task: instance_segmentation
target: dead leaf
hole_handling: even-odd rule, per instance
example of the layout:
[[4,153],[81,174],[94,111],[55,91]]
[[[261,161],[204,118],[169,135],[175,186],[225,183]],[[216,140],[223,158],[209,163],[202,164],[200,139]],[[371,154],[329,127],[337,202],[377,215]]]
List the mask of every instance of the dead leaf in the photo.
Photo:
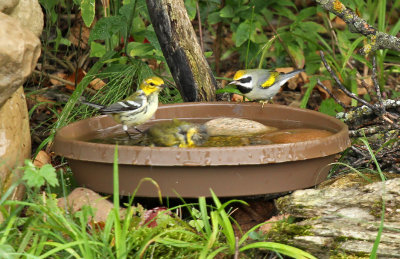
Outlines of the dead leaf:
[[275,216],[274,216],[270,218],[270,219],[265,222],[268,222],[260,227],[260,231],[265,234],[266,234],[271,230],[275,223],[279,221],[284,220],[290,216],[288,215],[283,214]]
[[40,150],[34,160],[33,164],[37,167],[41,168],[43,165],[47,164],[51,164],[51,159],[50,155],[46,152],[42,150],[41,151]]
[[98,78],[96,78],[92,80],[89,84],[90,87],[95,90],[99,90],[107,84],[102,80]]
[[[308,79],[308,77],[306,73],[302,72],[301,73],[288,81],[288,87],[289,89],[294,90],[298,88],[300,83],[306,82]],[[275,70],[280,73],[288,73],[294,70],[294,68],[292,67],[286,67],[282,68],[276,68]]]
[[[86,76],[87,72],[82,69],[78,69],[78,74],[76,79],[76,74],[75,72],[69,75],[64,73],[58,73],[52,74],[55,76],[68,81],[72,83],[70,84],[65,84],[66,89],[70,90],[71,91],[75,90],[75,78],[76,80],[76,84],[79,84],[84,77]],[[95,90],[98,90],[107,84],[99,78],[95,78],[89,83],[89,87]],[[65,83],[61,82],[53,77],[54,78],[49,81],[54,85],[63,84]]]
[[346,23],[343,21],[345,20],[343,20],[337,16],[336,16],[332,23],[333,27],[338,29],[343,30],[346,28]]
[[336,97],[337,98],[343,103],[347,105],[350,105],[351,103],[352,98],[351,98],[348,96],[342,91],[338,89],[333,89],[333,92],[332,92]]
[[142,225],[147,225],[147,227],[152,228],[156,227],[157,226],[157,222],[156,220],[158,215],[163,212],[168,215],[171,215],[171,212],[166,210],[168,209],[165,207],[155,207],[155,208],[145,211],[144,216],[144,221],[139,224]]
[[76,19],[70,30],[70,33],[68,38],[74,46],[79,47],[83,49],[87,49],[90,32],[90,28],[92,29],[97,20],[95,18],[91,26],[91,27],[87,28],[84,23],[80,14],[79,14]]
[[[324,100],[330,98],[330,96],[328,92],[320,86],[317,83],[316,87],[318,91],[319,91],[321,95]],[[323,81],[322,82],[323,86],[324,84],[332,93],[332,85],[330,80],[325,80]]]
[[366,89],[363,87],[358,87],[357,90],[357,94],[360,95],[364,95],[368,93]]
[[242,95],[236,94],[232,94],[231,101],[236,102],[241,102],[245,101],[242,99],[244,99]]
[[280,73],[288,73],[294,70],[294,68],[292,67],[284,67],[280,68],[276,68],[275,70]]
[[50,78],[49,79],[50,83],[53,85],[58,85],[63,84],[63,83],[56,79],[54,77],[58,77],[62,79],[65,79],[67,76],[67,74],[59,72],[57,73],[50,74],[53,76],[55,76]]

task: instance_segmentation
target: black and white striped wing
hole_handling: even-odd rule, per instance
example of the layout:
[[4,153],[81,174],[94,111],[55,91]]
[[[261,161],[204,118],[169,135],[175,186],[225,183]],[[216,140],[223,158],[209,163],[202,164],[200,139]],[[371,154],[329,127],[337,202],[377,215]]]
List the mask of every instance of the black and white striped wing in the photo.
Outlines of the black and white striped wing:
[[111,114],[127,112],[134,112],[138,111],[146,104],[147,100],[145,95],[144,94],[140,94],[140,95],[130,97],[125,100],[115,103],[102,109],[101,110],[102,113],[107,114]]

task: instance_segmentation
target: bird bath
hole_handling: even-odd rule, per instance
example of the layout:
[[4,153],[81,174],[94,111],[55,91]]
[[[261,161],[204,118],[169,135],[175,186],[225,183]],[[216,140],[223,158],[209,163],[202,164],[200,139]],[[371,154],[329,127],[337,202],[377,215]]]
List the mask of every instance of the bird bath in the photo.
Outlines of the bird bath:
[[[231,147],[204,147],[188,148],[166,147],[118,146],[119,158],[119,185],[121,195],[131,195],[142,178],[151,178],[158,183],[163,196],[174,197],[180,196],[189,198],[201,196],[210,196],[210,188],[220,197],[252,196],[290,191],[313,186],[325,180],[330,169],[329,164],[335,160],[336,155],[350,145],[347,126],[337,119],[314,111],[278,105],[261,105],[257,103],[235,103],[215,102],[213,103],[185,103],[161,105],[149,124],[176,118],[183,120],[204,121],[221,117],[231,117],[244,118],[261,122],[266,120],[271,123],[284,121],[294,125],[305,125],[309,127],[332,131],[332,135],[318,139],[292,143]],[[67,158],[77,182],[98,192],[113,193],[113,161],[115,145],[96,143],[85,141],[107,128],[116,128],[116,123],[109,116],[99,116],[73,123],[59,130],[55,138],[53,150],[57,154]],[[144,182],[136,193],[137,196],[148,197],[158,197],[157,188],[149,182]],[[122,127],[117,127],[122,132]]]

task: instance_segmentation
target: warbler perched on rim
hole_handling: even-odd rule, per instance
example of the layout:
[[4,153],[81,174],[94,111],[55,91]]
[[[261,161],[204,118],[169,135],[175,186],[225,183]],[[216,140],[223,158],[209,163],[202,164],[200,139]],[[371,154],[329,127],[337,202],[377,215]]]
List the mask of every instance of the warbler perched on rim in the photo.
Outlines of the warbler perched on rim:
[[165,86],[164,81],[160,78],[156,76],[151,76],[153,77],[146,78],[140,85],[137,91],[125,99],[123,100],[107,106],[84,101],[82,103],[98,109],[100,113],[112,116],[115,121],[123,125],[123,129],[129,137],[128,128],[130,126],[134,126],[136,130],[140,132],[136,127],[137,126],[144,123],[150,119],[156,111],[158,107],[158,97],[159,93]]
[[174,147],[179,147],[183,148],[200,146],[207,141],[208,137],[206,126],[204,125],[183,121],[176,119],[172,119],[174,120],[156,124],[152,126],[144,132],[144,137],[141,145],[151,146]]
[[285,74],[276,71],[272,71],[265,69],[248,69],[246,70],[240,70],[235,73],[233,80],[229,85],[235,85],[238,90],[246,97],[250,99],[255,100],[267,101],[269,100],[278,93],[282,85],[284,85],[287,81],[295,76],[299,73],[304,71],[303,69],[295,70]]

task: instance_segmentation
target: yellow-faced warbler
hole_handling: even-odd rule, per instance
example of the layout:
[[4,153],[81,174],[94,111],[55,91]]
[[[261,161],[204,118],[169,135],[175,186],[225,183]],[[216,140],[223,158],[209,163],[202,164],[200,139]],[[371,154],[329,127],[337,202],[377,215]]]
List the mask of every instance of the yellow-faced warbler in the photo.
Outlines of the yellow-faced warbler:
[[285,74],[274,71],[263,69],[249,69],[245,70],[240,70],[235,73],[233,80],[229,85],[235,85],[238,90],[246,97],[253,100],[258,100],[267,101],[277,94],[282,86],[289,80],[304,70],[303,69],[295,70]]
[[123,129],[130,138],[130,136],[127,130],[129,126],[134,126],[139,131],[136,126],[144,123],[150,119],[156,111],[158,107],[158,95],[165,85],[163,80],[158,77],[154,76],[146,79],[141,83],[138,90],[127,98],[123,100],[107,106],[97,104],[84,101],[82,103],[98,109],[103,114],[111,115],[115,121],[123,125]]
[[175,120],[159,123],[154,125],[148,129],[144,133],[143,144],[149,146],[177,147],[194,147],[199,146],[206,142],[208,138],[208,134],[205,126],[203,125],[178,120],[174,119]]

